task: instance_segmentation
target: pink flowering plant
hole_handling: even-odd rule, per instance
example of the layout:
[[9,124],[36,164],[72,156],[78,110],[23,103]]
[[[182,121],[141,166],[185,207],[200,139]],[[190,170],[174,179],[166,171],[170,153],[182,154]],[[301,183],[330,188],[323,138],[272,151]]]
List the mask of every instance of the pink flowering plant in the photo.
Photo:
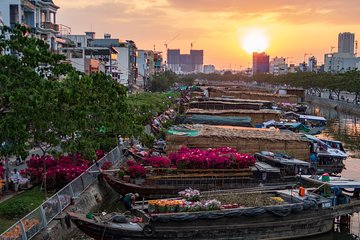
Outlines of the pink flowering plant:
[[247,168],[254,165],[256,161],[254,157],[248,154],[240,153],[232,148],[218,148],[205,150],[197,149],[190,149],[183,146],[178,152],[169,154],[169,158],[174,165],[181,169],[227,169],[231,168],[236,169],[243,168]]
[[144,159],[143,162],[144,165],[148,165],[153,167],[156,168],[169,168],[171,166],[171,162],[169,158],[162,156],[152,156],[154,157],[149,157]]
[[131,166],[128,168],[128,172],[130,176],[130,177],[135,178],[141,178],[146,176],[146,170],[143,166],[139,165],[134,165],[136,166]]
[[188,201],[193,201],[191,202],[198,201],[199,201],[201,196],[200,191],[195,189],[187,188],[189,189],[185,189],[185,190],[178,193],[180,197],[181,197],[187,200]]
[[48,155],[40,157],[41,156],[32,156],[27,162],[27,169],[21,171],[21,174],[29,177],[31,182],[35,184],[42,183],[45,179],[45,166],[46,168],[46,180],[47,186],[49,190],[58,190],[60,189],[77,177],[82,173],[87,170],[89,166],[89,162],[85,159],[79,154],[73,154],[75,155],[61,156],[56,160],[53,156]]

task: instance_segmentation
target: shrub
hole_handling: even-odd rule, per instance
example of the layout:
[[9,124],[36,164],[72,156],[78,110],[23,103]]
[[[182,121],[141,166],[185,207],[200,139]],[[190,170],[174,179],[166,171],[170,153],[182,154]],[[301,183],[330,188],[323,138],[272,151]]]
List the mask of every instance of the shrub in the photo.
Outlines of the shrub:
[[31,182],[35,184],[43,182],[44,178],[44,164],[46,167],[46,185],[49,190],[59,190],[78,176],[85,171],[86,171],[90,163],[80,155],[78,154],[69,155],[67,156],[61,156],[57,159],[55,159],[51,156],[47,155],[42,157],[36,156],[31,157],[27,162],[28,168],[20,173],[30,177]]
[[146,171],[144,167],[140,165],[136,165],[134,166],[129,166],[128,170],[130,177],[135,178],[140,178],[145,177],[146,173]]

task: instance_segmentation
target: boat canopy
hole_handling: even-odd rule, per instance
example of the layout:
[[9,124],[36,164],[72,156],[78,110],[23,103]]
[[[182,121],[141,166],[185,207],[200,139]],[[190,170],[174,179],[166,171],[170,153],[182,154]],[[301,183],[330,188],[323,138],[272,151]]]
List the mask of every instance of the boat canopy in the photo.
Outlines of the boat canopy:
[[326,122],[327,120],[323,117],[308,115],[299,115],[299,120],[317,121],[322,122]]

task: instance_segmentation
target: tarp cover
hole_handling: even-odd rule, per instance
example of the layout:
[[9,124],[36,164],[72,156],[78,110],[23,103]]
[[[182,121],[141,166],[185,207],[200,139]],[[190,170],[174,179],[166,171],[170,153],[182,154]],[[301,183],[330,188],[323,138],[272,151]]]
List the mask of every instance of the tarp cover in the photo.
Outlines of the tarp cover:
[[280,217],[284,217],[289,215],[292,213],[297,213],[306,210],[313,209],[317,209],[318,205],[318,200],[311,197],[307,197],[303,202],[292,204],[286,204],[282,205],[261,207],[247,208],[240,208],[227,210],[223,210],[186,213],[170,214],[156,215],[152,216],[152,221],[157,222],[163,222],[178,221],[176,222],[185,221],[192,221],[200,219],[207,220],[234,217],[247,216],[252,217],[259,216],[263,214],[268,213]]
[[199,132],[198,130],[193,129],[189,129],[185,127],[179,126],[173,126],[166,132],[171,135],[189,136],[198,136]]
[[193,116],[178,117],[176,120],[176,124],[202,124],[217,125],[236,126],[249,127],[253,127],[251,124],[251,118],[249,117],[242,117],[222,116],[202,115],[191,115]]

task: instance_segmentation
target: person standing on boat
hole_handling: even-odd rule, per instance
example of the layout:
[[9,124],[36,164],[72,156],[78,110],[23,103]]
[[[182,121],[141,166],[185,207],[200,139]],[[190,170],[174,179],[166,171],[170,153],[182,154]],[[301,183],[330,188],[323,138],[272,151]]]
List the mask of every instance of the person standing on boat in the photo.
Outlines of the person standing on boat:
[[127,194],[121,199],[124,204],[126,211],[130,211],[132,210],[132,206],[136,204],[135,203],[136,199],[140,196],[139,195],[138,193],[132,194],[134,193],[129,193]]

